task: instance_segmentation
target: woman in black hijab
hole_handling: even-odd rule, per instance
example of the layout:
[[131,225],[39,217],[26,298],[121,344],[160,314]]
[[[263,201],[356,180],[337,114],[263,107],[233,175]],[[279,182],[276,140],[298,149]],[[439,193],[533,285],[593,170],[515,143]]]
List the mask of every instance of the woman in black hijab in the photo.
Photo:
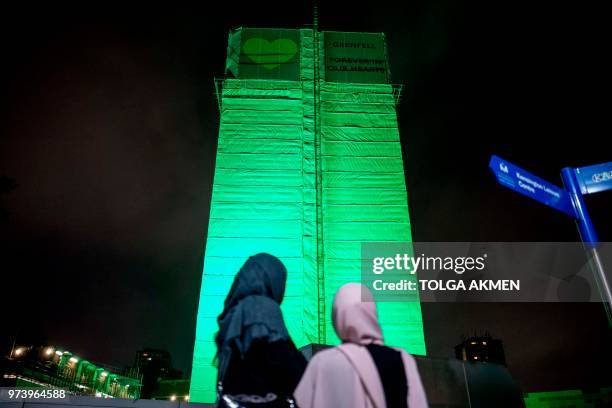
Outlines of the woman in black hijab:
[[259,402],[266,406],[284,406],[284,402],[293,392],[306,368],[306,360],[291,340],[283,319],[280,307],[284,294],[287,275],[286,269],[279,259],[266,253],[260,253],[248,259],[237,274],[224,303],[224,309],[218,317],[219,331],[216,337],[218,368],[218,382],[221,388],[221,407],[224,399],[243,404]]

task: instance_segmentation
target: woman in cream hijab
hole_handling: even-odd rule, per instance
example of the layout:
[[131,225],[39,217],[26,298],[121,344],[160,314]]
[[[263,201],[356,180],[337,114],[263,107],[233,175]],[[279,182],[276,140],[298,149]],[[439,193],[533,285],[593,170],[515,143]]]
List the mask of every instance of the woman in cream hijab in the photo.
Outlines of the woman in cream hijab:
[[294,397],[300,408],[362,408],[394,408],[399,407],[420,408],[428,406],[421,380],[413,357],[404,351],[384,346],[375,304],[371,294],[365,286],[353,282],[341,287],[334,298],[332,317],[335,331],[344,344],[317,353],[310,361],[304,374],[294,393]]

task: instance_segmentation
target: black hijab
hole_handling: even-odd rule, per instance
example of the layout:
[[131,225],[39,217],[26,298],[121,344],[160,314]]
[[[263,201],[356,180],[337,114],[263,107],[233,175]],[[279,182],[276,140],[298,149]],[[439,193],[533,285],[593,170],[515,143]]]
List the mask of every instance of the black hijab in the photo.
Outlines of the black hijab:
[[216,337],[219,381],[223,380],[233,351],[237,350],[242,358],[255,340],[266,340],[270,342],[290,339],[283,319],[280,307],[284,294],[287,276],[286,268],[278,258],[266,253],[260,253],[249,258],[237,273],[230,290],[225,300],[224,309],[217,319],[219,327],[219,331]]

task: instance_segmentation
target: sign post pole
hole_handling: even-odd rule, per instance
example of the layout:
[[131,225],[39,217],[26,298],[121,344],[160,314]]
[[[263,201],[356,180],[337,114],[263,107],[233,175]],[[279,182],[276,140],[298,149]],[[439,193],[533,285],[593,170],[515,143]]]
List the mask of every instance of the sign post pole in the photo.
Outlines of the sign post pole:
[[612,327],[612,292],[603,267],[601,260],[597,251],[598,237],[586,207],[577,174],[577,170],[567,167],[562,169],[561,174],[565,188],[568,192],[575,211],[576,221],[581,239],[591,257],[590,262],[600,294],[604,302],[607,318]]
[[566,214],[576,220],[580,236],[586,251],[588,260],[593,273],[598,290],[602,299],[610,327],[612,327],[612,293],[611,286],[606,276],[598,250],[599,241],[593,224],[587,210],[583,196],[612,189],[612,162],[605,163],[579,168],[563,168],[561,174],[565,188],[560,188],[493,154],[488,165],[500,184],[508,188]]

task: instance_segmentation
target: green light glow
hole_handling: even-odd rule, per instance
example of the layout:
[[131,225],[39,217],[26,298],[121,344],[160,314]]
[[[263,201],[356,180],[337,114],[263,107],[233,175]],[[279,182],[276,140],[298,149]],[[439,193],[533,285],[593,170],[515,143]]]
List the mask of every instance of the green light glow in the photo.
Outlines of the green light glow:
[[566,407],[585,408],[609,406],[608,404],[612,401],[612,388],[607,387],[596,390],[591,390],[587,392],[580,390],[568,390],[540,392],[532,392],[524,395],[524,400],[526,408],[557,408]]
[[[412,241],[393,89],[389,84],[332,83],[314,79],[313,30],[299,30],[299,80],[225,79],[222,90],[219,138],[196,332],[190,395],[191,402],[213,402],[215,398],[216,369],[213,365],[215,349],[213,337],[217,329],[216,318],[235,274],[248,256],[261,252],[268,252],[280,258],[288,269],[288,285],[282,308],[290,334],[298,347],[312,343],[338,344],[331,322],[331,301],[340,284],[361,280],[361,243],[369,241]],[[425,354],[420,303],[379,303],[379,313],[387,344],[402,347],[415,354]],[[229,40],[240,38],[235,32]]]

